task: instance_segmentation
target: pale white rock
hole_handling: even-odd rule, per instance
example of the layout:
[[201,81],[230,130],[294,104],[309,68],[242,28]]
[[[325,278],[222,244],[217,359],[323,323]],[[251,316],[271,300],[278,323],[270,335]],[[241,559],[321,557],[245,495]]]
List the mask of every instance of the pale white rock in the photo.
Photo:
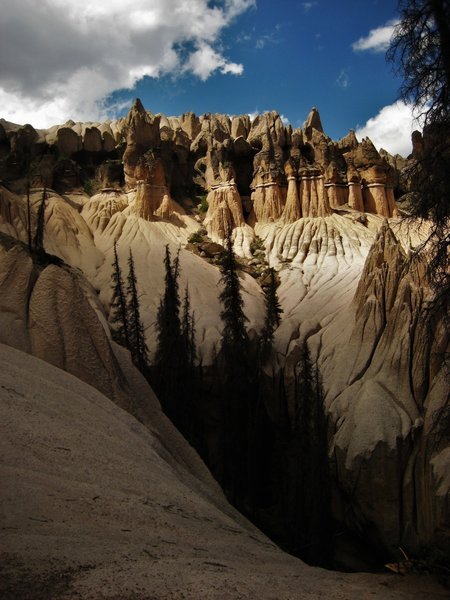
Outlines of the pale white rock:
[[[281,551],[227,503],[217,485],[192,449],[160,413],[156,398],[141,377],[121,360],[133,394],[145,405],[146,423],[139,422],[92,387],[65,372],[31,356],[0,344],[0,446],[0,458],[2,521],[2,549],[26,559],[27,572],[49,578],[59,571],[71,571],[70,587],[63,594],[69,598],[146,596],[217,600],[225,598],[277,598],[281,600],[298,597],[300,580],[302,600],[314,600],[321,595],[349,600],[359,600],[369,589],[374,600],[418,600],[424,597],[434,600],[443,597],[439,589],[427,580],[411,578],[389,578],[389,586],[385,575],[346,574],[311,568]],[[19,577],[10,581],[26,592],[26,583]]]

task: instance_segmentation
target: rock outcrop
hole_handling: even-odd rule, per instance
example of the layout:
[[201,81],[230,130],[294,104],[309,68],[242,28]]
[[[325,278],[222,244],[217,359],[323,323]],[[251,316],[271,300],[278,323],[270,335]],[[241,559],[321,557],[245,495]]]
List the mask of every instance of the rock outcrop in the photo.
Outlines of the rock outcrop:
[[[25,163],[32,157],[33,186],[44,185],[62,192],[84,185],[95,177],[102,181],[102,187],[123,187],[127,190],[137,190],[136,214],[146,219],[156,218],[161,213],[166,218],[180,208],[173,201],[182,201],[191,194],[194,186],[209,194],[218,188],[231,189],[234,184],[240,197],[245,220],[253,228],[255,223],[292,222],[303,217],[326,216],[342,207],[387,217],[396,216],[395,194],[407,193],[407,186],[400,175],[406,164],[404,159],[392,157],[383,151],[379,154],[368,139],[358,142],[353,131],[338,142],[333,142],[324,132],[319,112],[315,107],[310,111],[303,128],[294,130],[284,125],[279,115],[274,111],[258,116],[251,122],[248,115],[230,117],[224,115],[208,114],[198,117],[193,113],[172,117],[150,114],[138,99],[125,118],[103,123],[77,123],[70,121],[45,131],[35,131],[30,124],[22,127],[3,122],[0,143],[0,175],[7,173],[24,192]],[[231,214],[215,218],[210,213],[208,233],[218,240],[223,234],[222,222],[239,223]],[[112,172],[110,164],[121,162],[123,171]],[[420,142],[416,135],[413,154],[419,152]],[[227,204],[234,205],[237,197],[234,193]],[[49,151],[53,147],[57,149],[59,160]],[[211,203],[223,205],[221,199]]]
[[426,284],[425,265],[412,258],[408,258],[389,226],[385,224],[381,229],[366,261],[354,299],[355,320],[353,329],[329,376],[330,388],[328,399],[336,429],[333,439],[333,455],[340,485],[350,499],[355,518],[374,524],[383,543],[391,549],[402,545],[417,553],[421,544],[439,544],[439,537],[450,521],[450,514],[443,500],[441,488],[444,474],[450,467],[450,456],[437,441],[438,419],[448,400],[444,358],[449,346],[449,335],[445,328],[444,315],[430,316],[426,306],[432,295]]
[[174,598],[219,600],[225,598],[299,598],[299,580],[302,600],[313,600],[321,596],[358,600],[370,591],[372,600],[435,600],[442,598],[438,586],[423,578],[341,573],[314,569],[281,551],[227,503],[217,485],[193,450],[161,413],[155,396],[142,377],[129,366],[126,374],[132,395],[146,399],[146,408],[152,424],[147,426],[113,404],[110,399],[82,381],[42,361],[0,344],[1,475],[0,500],[2,508],[2,574],[0,589],[2,597],[26,598],[42,589],[46,597],[85,598]]
[[[136,259],[143,322],[151,353],[156,341],[155,321],[164,283],[164,248],[167,243],[174,254],[180,249],[180,290],[189,284],[192,306],[196,307],[196,329],[203,365],[209,365],[221,339],[220,273],[214,263],[219,250],[207,239],[196,255],[189,250],[188,239],[204,224],[210,239],[221,244],[230,232],[237,252],[244,260],[240,278],[249,330],[254,337],[264,320],[264,296],[258,281],[267,265],[276,268],[283,319],[275,333],[273,369],[285,368],[287,385],[291,385],[304,338],[323,375],[330,429],[330,461],[334,469],[334,515],[352,531],[363,531],[386,549],[400,546],[414,551],[422,544],[433,544],[448,531],[448,441],[437,433],[438,416],[445,413],[446,385],[441,357],[449,344],[439,316],[433,323],[424,318],[430,297],[423,265],[410,258],[420,240],[403,240],[404,230],[412,228],[397,221],[394,195],[409,189],[400,176],[410,161],[376,150],[370,140],[358,141],[353,131],[336,143],[324,133],[317,109],[311,112],[303,129],[287,127],[275,111],[255,118],[186,114],[176,118],[150,114],[137,101],[126,118],[102,124],[69,122],[46,131],[0,122],[0,174],[7,187],[0,186],[0,231],[27,245],[29,229],[34,234],[45,187],[44,249],[71,265],[33,263],[21,245],[6,242],[0,254],[2,340],[71,372],[111,397],[125,393],[108,335],[103,311],[108,314],[111,301],[111,271],[114,243],[124,270],[130,248]],[[72,267],[80,268],[93,287],[82,293],[81,277]],[[266,407],[276,429],[278,407]],[[413,155],[420,156],[421,142],[416,134]],[[27,203],[28,178],[31,182],[29,217]],[[106,356],[104,364],[98,366],[98,355]],[[64,323],[64,313],[73,315]]]

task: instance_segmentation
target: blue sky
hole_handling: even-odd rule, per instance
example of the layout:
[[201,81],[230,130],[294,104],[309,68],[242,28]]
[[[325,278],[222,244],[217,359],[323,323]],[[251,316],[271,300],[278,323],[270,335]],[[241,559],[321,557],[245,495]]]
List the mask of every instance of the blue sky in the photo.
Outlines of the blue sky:
[[233,114],[275,109],[289,119],[293,126],[301,126],[311,106],[315,106],[319,109],[326,132],[332,137],[341,137],[395,100],[399,84],[385,60],[384,52],[354,52],[352,44],[371,30],[384,24],[396,16],[396,3],[388,0],[363,2],[353,0],[339,1],[325,0],[307,3],[294,0],[259,0],[256,7],[241,15],[221,36],[225,56],[234,62],[243,64],[243,75],[223,75],[216,72],[204,82],[190,75],[175,79],[170,76],[155,80],[147,78],[136,86],[136,93],[152,111],[176,114],[191,110],[197,113],[212,112],[225,112]]
[[411,124],[411,108],[395,103],[400,82],[385,59],[384,48],[397,15],[397,0],[320,0],[307,2],[294,0],[136,0],[131,5],[119,0],[80,1],[76,0],[43,0],[38,5],[32,0],[7,0],[0,28],[0,105],[3,109],[2,117],[17,122],[28,122],[41,127],[67,120],[97,120],[126,113],[133,97],[140,97],[148,110],[175,116],[190,110],[196,113],[215,112],[238,114],[276,110],[295,127],[301,125],[312,105],[319,109],[326,133],[336,140],[354,128],[359,136],[369,135],[378,147],[382,145],[392,152],[408,153]]

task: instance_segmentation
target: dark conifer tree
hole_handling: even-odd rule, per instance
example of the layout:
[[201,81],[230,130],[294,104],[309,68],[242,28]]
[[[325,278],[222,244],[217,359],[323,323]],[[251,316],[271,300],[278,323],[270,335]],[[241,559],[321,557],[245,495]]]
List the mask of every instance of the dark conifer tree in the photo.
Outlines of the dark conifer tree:
[[329,471],[327,451],[327,435],[326,420],[323,404],[323,393],[319,369],[312,364],[307,340],[302,345],[296,382],[295,404],[291,435],[291,472],[288,476],[290,481],[290,512],[291,538],[290,543],[292,551],[308,562],[318,565],[329,566],[332,552],[332,535],[331,531]]
[[30,191],[30,180],[28,176],[27,183],[27,235],[28,249],[31,254],[32,248],[32,235],[31,226],[32,228],[31,221],[31,214]]
[[112,288],[113,294],[111,305],[110,320],[114,327],[113,332],[113,338],[116,342],[129,349],[130,349],[128,314],[127,297],[117,252],[117,245],[115,241],[114,246],[114,257],[112,278],[113,282]]
[[44,188],[41,202],[39,206],[37,217],[37,222],[34,240],[34,248],[36,252],[40,253],[44,252],[44,240],[45,218],[45,210],[46,206],[47,194],[46,188]]
[[182,350],[179,361],[179,377],[181,384],[181,388],[182,396],[179,401],[180,425],[180,429],[191,443],[195,445],[199,445],[199,425],[198,421],[199,417],[198,408],[198,378],[195,365],[197,354],[195,339],[195,323],[194,316],[191,312],[190,299],[188,288],[186,287],[183,301],[181,325],[181,332]]
[[243,311],[243,303],[237,265],[229,232],[226,239],[226,246],[221,265],[221,281],[223,288],[219,296],[223,309],[220,316],[224,324],[220,356],[221,370],[223,377],[221,384],[221,421],[220,430],[222,445],[222,472],[219,476],[231,500],[242,509],[242,505],[248,497],[248,471],[250,414],[253,403],[252,398],[254,390],[252,386],[254,365],[251,356],[251,348],[245,324],[248,320]]
[[148,359],[148,348],[145,339],[144,327],[140,315],[140,305],[133,256],[130,248],[128,263],[129,271],[127,281],[128,311],[128,330],[129,348],[135,364],[142,373],[146,374],[148,369],[149,360]]
[[269,284],[265,290],[265,298],[266,312],[264,325],[261,334],[261,349],[263,359],[268,356],[273,345],[274,331],[279,325],[281,320],[281,315],[283,311],[280,305],[277,292],[277,286],[274,268],[270,268],[270,274]]
[[234,358],[235,365],[245,363],[245,356],[238,357],[236,353],[240,354],[246,350],[248,345],[248,336],[245,324],[248,320],[243,311],[243,304],[237,266],[230,233],[228,233],[226,240],[226,249],[222,259],[221,268],[222,275],[221,280],[223,289],[219,296],[223,309],[220,315],[224,325],[223,333],[222,350],[229,360]]
[[186,287],[183,303],[183,311],[181,323],[181,335],[183,343],[183,349],[184,361],[191,370],[194,366],[196,358],[195,331],[195,323],[194,314],[191,314],[190,297],[188,287]]
[[158,370],[159,387],[163,389],[164,386],[169,384],[168,377],[178,360],[182,349],[181,323],[180,318],[179,277],[179,252],[172,263],[170,250],[168,245],[166,245],[164,262],[165,270],[165,287],[163,296],[161,297],[157,315],[157,347],[155,360]]
[[181,302],[179,295],[179,250],[172,262],[170,250],[167,244],[164,261],[165,269],[165,286],[164,293],[161,298],[157,316],[157,346],[155,358],[155,385],[164,410],[178,428],[186,434],[185,428],[186,424],[186,382],[188,365],[187,350],[187,344],[183,334],[186,326],[186,335],[189,336],[190,320],[188,316],[183,315],[183,327],[180,315]]

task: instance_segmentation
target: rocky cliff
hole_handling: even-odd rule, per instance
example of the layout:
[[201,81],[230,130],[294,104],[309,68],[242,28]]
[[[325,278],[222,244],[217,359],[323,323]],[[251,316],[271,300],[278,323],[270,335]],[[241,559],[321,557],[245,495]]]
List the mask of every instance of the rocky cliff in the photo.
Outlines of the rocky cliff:
[[96,180],[102,189],[119,188],[135,192],[134,212],[145,219],[166,218],[183,210],[179,205],[197,193],[208,193],[207,231],[213,240],[223,241],[226,229],[243,229],[244,237],[251,241],[253,231],[245,226],[282,220],[286,223],[294,222],[301,217],[325,217],[341,207],[388,217],[396,216],[395,194],[399,192],[398,171],[394,158],[377,152],[370,140],[358,141],[352,131],[337,143],[324,134],[318,110],[313,108],[301,130],[285,126],[276,111],[259,115],[251,122],[248,116],[232,117],[209,114],[198,117],[192,113],[176,118],[150,114],[138,99],[126,117],[113,122],[84,124],[71,122],[43,131],[35,131],[31,125],[17,126],[0,120],[1,133],[0,176],[17,190],[24,192],[25,176],[33,187],[45,186],[64,192]]
[[[400,219],[396,198],[408,190],[401,174],[407,160],[377,152],[370,140],[358,141],[353,131],[337,142],[325,135],[318,111],[313,108],[301,130],[285,126],[275,111],[257,117],[186,114],[176,118],[150,114],[138,100],[125,118],[107,123],[67,123],[44,132],[0,121],[0,232],[26,245],[29,220],[34,231],[42,198],[46,196],[44,245],[47,252],[61,258],[67,265],[35,265],[23,247],[4,240],[0,256],[2,341],[63,368],[133,412],[107,333],[114,243],[124,266],[131,248],[135,259],[145,332],[151,355],[156,343],[155,320],[164,282],[163,261],[166,243],[174,253],[180,248],[181,288],[188,286],[195,314],[199,361],[210,364],[221,340],[221,306],[218,299],[219,271],[207,247],[232,233],[242,269],[240,278],[250,333],[262,329],[265,299],[260,284],[267,266],[275,267],[280,283],[278,291],[284,314],[275,334],[275,351],[271,371],[294,372],[303,340],[307,341],[323,376],[329,427],[329,457],[335,483],[333,506],[335,517],[349,528],[369,536],[395,553],[400,545],[413,553],[426,544],[448,548],[450,521],[448,506],[450,457],[448,436],[440,431],[450,394],[443,358],[450,342],[441,315],[429,321],[426,310],[433,293],[428,287],[423,264],[415,258],[415,248],[426,239],[427,231]],[[191,234],[201,237],[203,244],[194,245]],[[267,407],[276,427],[276,409]],[[418,136],[414,136],[415,152],[420,152]]]

